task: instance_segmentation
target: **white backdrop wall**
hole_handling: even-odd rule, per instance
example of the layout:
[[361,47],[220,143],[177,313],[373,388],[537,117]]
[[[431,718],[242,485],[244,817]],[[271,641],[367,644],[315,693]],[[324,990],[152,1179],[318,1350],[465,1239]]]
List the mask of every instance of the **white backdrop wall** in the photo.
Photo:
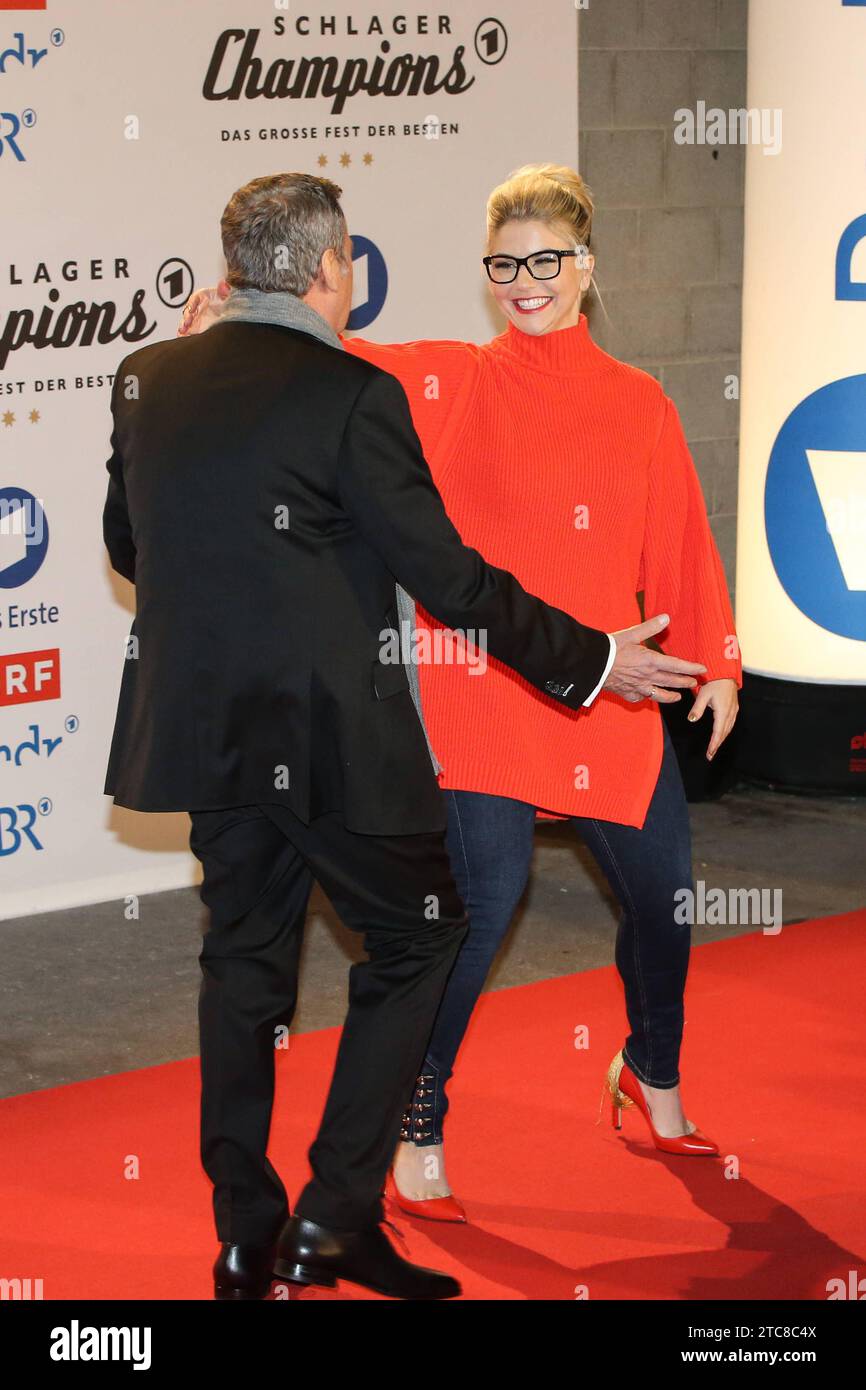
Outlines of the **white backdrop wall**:
[[748,106],[782,113],[781,151],[769,156],[757,144],[747,147],[740,476],[738,523],[737,622],[748,669],[762,675],[804,682],[866,684],[866,177],[866,106],[862,86],[866,62],[866,0],[749,0]]
[[330,0],[322,6],[275,0],[37,0],[21,9],[0,2],[0,195],[2,202],[0,337],[0,918],[184,885],[194,880],[185,816],[143,816],[113,808],[101,790],[134,593],[108,569],[100,534],[109,433],[108,390],[118,362],[137,345],[172,335],[191,287],[216,281],[222,269],[218,222],[230,193],[249,178],[287,168],[322,173],[339,183],[355,244],[357,289],[352,326],[383,342],[428,336],[484,339],[502,327],[490,316],[480,268],[486,195],[513,167],[531,160],[577,161],[577,11],[573,0],[545,0],[544,11],[517,0],[460,0],[459,5],[388,5]]

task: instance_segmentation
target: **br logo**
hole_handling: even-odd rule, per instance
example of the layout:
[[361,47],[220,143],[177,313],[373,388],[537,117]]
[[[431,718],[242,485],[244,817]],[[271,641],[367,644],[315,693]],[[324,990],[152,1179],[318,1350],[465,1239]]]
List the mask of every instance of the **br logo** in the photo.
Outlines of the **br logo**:
[[794,604],[812,621],[834,634],[866,642],[866,547],[863,542],[866,525],[866,375],[856,375],[832,382],[809,395],[792,411],[779,432],[770,455],[765,488],[765,524],[770,555],[779,581]]
[[[17,852],[20,848],[29,846],[38,851],[42,851],[44,847],[33,828],[37,820],[37,808],[29,804],[21,804],[16,806],[0,807],[0,857],[7,857]],[[38,809],[38,814],[49,814],[50,803],[46,798],[44,804],[46,809],[42,810],[43,802]]]
[[0,588],[16,588],[27,583],[39,570],[47,553],[49,536],[47,519],[40,501],[27,491],[14,487],[2,487],[0,491]]
[[374,242],[363,236],[352,236],[354,289],[353,304],[347,326],[349,330],[362,330],[376,319],[383,307],[387,296],[388,284],[387,268],[381,252]]
[[30,107],[19,115],[12,112],[0,112],[0,158],[6,152],[19,162],[25,162],[26,156],[20,147],[19,138],[22,130],[31,128],[36,122],[36,114]]

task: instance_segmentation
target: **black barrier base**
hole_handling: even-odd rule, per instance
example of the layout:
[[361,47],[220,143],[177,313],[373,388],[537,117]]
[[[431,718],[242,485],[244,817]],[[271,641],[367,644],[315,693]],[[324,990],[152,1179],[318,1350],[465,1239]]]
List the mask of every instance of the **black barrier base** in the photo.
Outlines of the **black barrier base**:
[[776,789],[814,794],[866,795],[866,685],[836,685],[785,680],[745,672],[741,700],[736,753],[736,773],[747,780]]

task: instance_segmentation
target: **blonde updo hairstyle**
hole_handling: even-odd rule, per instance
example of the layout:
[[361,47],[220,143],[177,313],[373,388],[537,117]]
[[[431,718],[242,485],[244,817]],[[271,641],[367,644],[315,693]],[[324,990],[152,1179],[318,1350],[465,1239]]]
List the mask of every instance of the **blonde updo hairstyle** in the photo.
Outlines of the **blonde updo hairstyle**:
[[510,220],[537,220],[555,227],[576,243],[589,247],[594,209],[591,192],[579,174],[571,168],[548,163],[526,165],[512,172],[506,181],[494,188],[487,201],[488,252],[493,236]]
[[[572,168],[551,163],[525,165],[512,172],[505,181],[492,190],[487,202],[487,251],[491,250],[493,237],[508,221],[540,221],[554,228],[577,246],[590,247],[594,206],[591,191],[580,175]],[[601,299],[595,279],[591,276],[591,285]]]

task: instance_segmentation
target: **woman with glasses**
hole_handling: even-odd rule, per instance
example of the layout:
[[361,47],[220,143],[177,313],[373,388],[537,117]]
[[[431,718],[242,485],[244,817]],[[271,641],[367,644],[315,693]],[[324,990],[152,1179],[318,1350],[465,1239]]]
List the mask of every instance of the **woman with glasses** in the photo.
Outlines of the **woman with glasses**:
[[[676,409],[653,377],[606,354],[593,343],[581,307],[595,264],[589,249],[593,207],[589,191],[576,171],[551,164],[517,169],[488,199],[486,275],[506,330],[482,346],[456,341],[428,341],[382,346],[355,338],[343,343],[402,380],[434,480],[463,539],[547,601],[612,634],[640,621],[639,592],[647,612],[671,615],[663,645],[705,667],[689,718],[712,711],[711,759],[734,725],[741,668],[725,578]],[[564,711],[494,659],[419,665],[424,719],[447,803],[449,855],[471,925],[446,990],[414,1093],[409,1099],[392,1172],[392,1195],[403,1210],[431,1219],[463,1221],[466,1213],[447,1183],[443,1148],[448,1083],[473,1010],[529,877],[536,816],[567,820],[591,850],[622,908],[614,958],[625,989],[629,1034],[607,1073],[615,1126],[625,1105],[641,1110],[657,1148],[679,1155],[714,1155],[719,1149],[686,1119],[681,1102],[679,1060],[691,929],[677,905],[692,884],[689,821],[682,781],[658,705],[681,697],[650,686],[636,703],[602,692],[581,711]],[[218,293],[203,291],[190,300],[184,326],[206,327],[220,307]],[[419,608],[416,625],[432,639],[439,624]]]

